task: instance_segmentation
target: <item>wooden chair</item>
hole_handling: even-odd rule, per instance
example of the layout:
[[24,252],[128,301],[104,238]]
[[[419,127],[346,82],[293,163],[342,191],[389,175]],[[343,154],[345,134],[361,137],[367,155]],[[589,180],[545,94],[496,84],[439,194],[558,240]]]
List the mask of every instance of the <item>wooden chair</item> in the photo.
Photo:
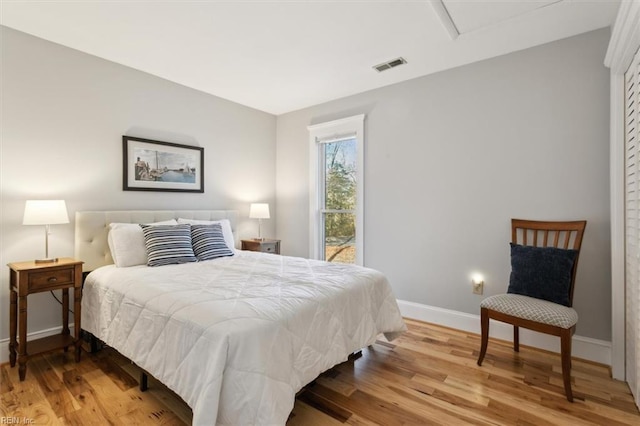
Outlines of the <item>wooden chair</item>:
[[512,243],[532,247],[552,247],[562,249],[572,249],[577,251],[570,273],[570,284],[568,290],[568,306],[532,297],[510,293],[491,296],[481,302],[481,324],[482,336],[480,353],[477,364],[481,365],[486,353],[489,334],[489,320],[492,319],[512,324],[514,328],[513,346],[515,351],[519,352],[519,326],[539,332],[559,336],[561,340],[561,354],[562,370],[565,393],[568,401],[573,402],[573,396],[571,388],[571,341],[577,322],[578,316],[572,305],[579,253],[587,221],[549,222],[512,219]]

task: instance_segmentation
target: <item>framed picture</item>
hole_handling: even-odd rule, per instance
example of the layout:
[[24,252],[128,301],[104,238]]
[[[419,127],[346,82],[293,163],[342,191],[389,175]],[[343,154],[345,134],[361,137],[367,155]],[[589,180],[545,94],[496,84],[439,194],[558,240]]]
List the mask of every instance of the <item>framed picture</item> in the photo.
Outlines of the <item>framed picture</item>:
[[123,136],[123,191],[157,191],[180,192],[204,192],[204,148],[173,143],[126,136]]

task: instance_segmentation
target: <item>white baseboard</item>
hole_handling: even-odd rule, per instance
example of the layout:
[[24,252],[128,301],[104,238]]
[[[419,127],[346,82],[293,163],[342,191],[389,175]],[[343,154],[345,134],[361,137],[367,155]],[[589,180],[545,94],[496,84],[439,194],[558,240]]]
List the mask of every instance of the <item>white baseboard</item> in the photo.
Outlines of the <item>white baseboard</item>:
[[[480,316],[402,300],[397,301],[403,316],[409,318],[423,321],[461,330],[472,333],[480,334]],[[575,335],[572,341],[572,356],[611,366],[611,342]],[[520,329],[520,344],[560,353],[560,338],[524,329]],[[508,341],[513,341],[513,327],[505,323],[491,320],[490,329],[490,337]]]
[[[27,341],[47,337],[52,335],[61,333],[62,329],[62,326],[56,326],[58,327],[51,328],[30,333],[27,334]],[[7,363],[9,360],[9,338],[5,338],[0,340],[0,364]],[[72,336],[74,332],[74,326],[72,322],[69,326]]]

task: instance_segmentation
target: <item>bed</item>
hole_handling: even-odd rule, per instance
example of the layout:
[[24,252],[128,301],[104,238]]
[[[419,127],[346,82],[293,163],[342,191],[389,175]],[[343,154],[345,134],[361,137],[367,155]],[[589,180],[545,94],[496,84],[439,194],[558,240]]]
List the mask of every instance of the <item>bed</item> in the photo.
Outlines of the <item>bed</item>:
[[120,211],[76,213],[76,256],[85,262],[85,271],[92,271],[85,280],[82,304],[82,328],[118,351],[173,390],[193,409],[193,425],[256,425],[285,424],[294,404],[296,392],[324,371],[347,359],[350,354],[373,343],[382,332],[391,341],[406,329],[390,286],[382,273],[371,269],[286,256],[236,250],[234,254],[210,260],[155,267],[140,265],[125,267],[115,267],[107,242],[110,223],[152,223],[182,218],[201,221],[220,220],[228,222],[234,240],[238,216],[237,211],[213,211]]

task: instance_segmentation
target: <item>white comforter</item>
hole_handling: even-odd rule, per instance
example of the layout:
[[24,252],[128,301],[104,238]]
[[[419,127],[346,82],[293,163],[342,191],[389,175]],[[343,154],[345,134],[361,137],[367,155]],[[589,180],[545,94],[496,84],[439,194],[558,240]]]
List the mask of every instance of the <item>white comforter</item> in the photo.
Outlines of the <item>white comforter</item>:
[[296,392],[322,372],[347,359],[349,354],[374,342],[378,333],[385,333],[390,340],[406,329],[390,286],[382,274],[372,269],[269,254],[239,251],[235,256],[203,262],[152,268],[144,266],[120,268],[110,265],[94,270],[86,279],[82,303],[82,327],[116,349],[176,392],[193,408],[193,425],[233,424],[238,425],[284,425],[293,406]]

